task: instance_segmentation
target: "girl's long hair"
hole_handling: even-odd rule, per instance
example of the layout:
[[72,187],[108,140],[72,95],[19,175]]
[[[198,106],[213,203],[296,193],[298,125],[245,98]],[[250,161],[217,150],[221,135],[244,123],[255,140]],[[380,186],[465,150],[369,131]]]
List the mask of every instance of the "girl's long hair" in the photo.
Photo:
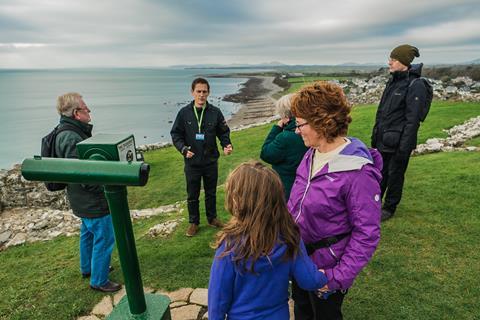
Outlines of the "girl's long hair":
[[215,245],[216,249],[225,241],[225,250],[219,257],[228,256],[231,252],[236,265],[247,271],[247,260],[250,267],[250,272],[254,273],[254,264],[260,257],[270,254],[277,244],[283,243],[288,247],[283,258],[287,260],[295,257],[298,251],[300,239],[299,229],[294,222],[286,206],[283,186],[278,174],[258,161],[252,161],[241,164],[231,172],[226,182],[225,201],[225,208],[232,216],[230,220],[217,235]]

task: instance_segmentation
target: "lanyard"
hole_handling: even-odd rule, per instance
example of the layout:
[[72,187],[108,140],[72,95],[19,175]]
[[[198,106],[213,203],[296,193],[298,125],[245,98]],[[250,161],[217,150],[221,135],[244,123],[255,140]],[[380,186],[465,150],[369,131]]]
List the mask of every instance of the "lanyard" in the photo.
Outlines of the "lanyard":
[[204,109],[203,107],[202,110],[202,111],[199,119],[197,111],[197,109],[194,104],[194,106],[193,107],[195,115],[197,120],[198,127],[198,131],[200,134],[201,130],[201,124],[203,119]]

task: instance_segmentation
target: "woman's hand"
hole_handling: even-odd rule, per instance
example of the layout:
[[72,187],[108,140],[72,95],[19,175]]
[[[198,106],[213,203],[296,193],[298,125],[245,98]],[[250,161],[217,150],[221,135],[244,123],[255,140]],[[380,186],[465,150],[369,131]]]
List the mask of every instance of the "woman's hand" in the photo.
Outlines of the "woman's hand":
[[[316,295],[320,298],[322,298],[323,294],[331,290],[329,290],[328,284],[325,285],[325,286],[317,290]],[[324,269],[319,269],[319,271],[325,274],[325,273]]]
[[282,118],[278,121],[277,126],[280,126],[278,127],[283,128],[290,120],[290,118],[288,117],[284,117]]

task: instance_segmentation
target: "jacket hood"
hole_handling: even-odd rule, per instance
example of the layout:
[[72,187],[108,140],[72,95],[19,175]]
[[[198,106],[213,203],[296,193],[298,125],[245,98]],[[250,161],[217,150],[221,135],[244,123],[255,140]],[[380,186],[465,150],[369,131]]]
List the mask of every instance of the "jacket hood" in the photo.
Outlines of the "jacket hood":
[[[361,169],[364,165],[371,164],[380,171],[382,167],[382,160],[380,154],[376,150],[367,148],[365,144],[357,138],[349,137],[350,143],[337,155],[332,159],[331,159],[321,172],[330,173],[348,171],[357,170]],[[312,148],[305,154],[310,158],[314,149]]]
[[420,77],[422,72],[423,64],[424,63],[420,63],[418,64],[411,64],[410,68],[409,69],[409,73],[414,75],[418,77]]

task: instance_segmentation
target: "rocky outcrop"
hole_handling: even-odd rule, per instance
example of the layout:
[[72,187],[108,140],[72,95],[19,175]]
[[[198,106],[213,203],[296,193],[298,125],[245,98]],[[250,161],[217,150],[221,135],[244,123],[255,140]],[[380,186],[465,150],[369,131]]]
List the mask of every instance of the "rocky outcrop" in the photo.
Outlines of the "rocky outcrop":
[[[346,80],[331,80],[342,87],[350,102],[355,105],[368,104],[378,104],[388,79],[387,75],[382,75],[369,78],[354,78]],[[471,102],[480,101],[480,82],[475,81],[467,77],[458,77],[449,81],[445,81],[434,79],[427,79],[432,83],[434,100],[442,100]]]
[[413,154],[421,154],[445,151],[478,151],[479,148],[472,146],[464,146],[465,142],[475,137],[480,136],[480,116],[472,118],[460,125],[455,126],[450,129],[444,131],[448,134],[448,138],[435,138],[429,139],[423,144],[418,145]]
[[69,206],[65,191],[50,192],[45,187],[43,183],[34,181],[26,181],[21,175],[21,165],[17,164],[11,169],[0,173],[0,198],[1,208],[6,209],[22,207],[50,208],[60,210],[67,210]]
[[[71,210],[63,210],[44,208],[15,208],[4,211],[0,216],[0,250],[28,242],[44,241],[52,239],[61,235],[66,236],[70,236],[78,234],[81,222],[81,220],[72,214]],[[180,212],[181,202],[174,204],[151,209],[135,210],[130,211],[132,220],[146,218],[158,215],[168,215],[173,212]],[[154,236],[160,235],[165,236],[174,231],[175,228],[180,220],[167,222],[162,226],[157,227],[156,232],[152,231],[151,235]]]

